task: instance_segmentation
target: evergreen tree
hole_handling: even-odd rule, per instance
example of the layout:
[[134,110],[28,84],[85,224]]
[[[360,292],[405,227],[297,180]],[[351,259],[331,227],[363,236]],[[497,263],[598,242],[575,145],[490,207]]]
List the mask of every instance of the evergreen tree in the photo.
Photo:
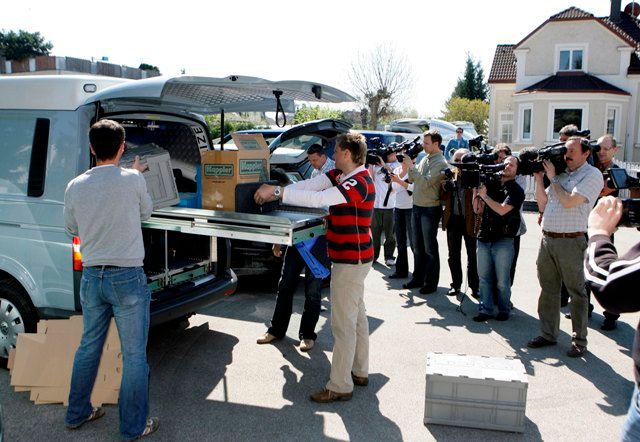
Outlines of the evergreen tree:
[[487,88],[484,82],[484,74],[483,69],[479,61],[476,64],[468,53],[463,77],[459,78],[452,94],[451,98],[457,97],[472,100],[487,100]]

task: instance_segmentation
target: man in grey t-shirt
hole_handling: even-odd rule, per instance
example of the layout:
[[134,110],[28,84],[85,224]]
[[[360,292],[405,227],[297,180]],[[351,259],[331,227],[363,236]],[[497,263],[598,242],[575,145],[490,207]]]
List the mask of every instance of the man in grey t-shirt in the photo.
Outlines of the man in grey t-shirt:
[[148,418],[148,391],[149,369],[146,356],[146,349],[149,326],[150,294],[143,269],[144,248],[140,221],[149,218],[153,207],[142,173],[144,169],[137,157],[133,169],[123,169],[117,166],[124,150],[125,131],[121,125],[112,120],[101,120],[92,126],[89,133],[91,152],[97,158],[96,166],[71,181],[66,188],[64,212],[66,230],[69,234],[80,237],[84,265],[80,289],[84,328],[81,342],[74,359],[68,408],[65,421],[68,428],[75,429],[104,415],[102,407],[92,407],[90,400],[111,317],[115,317],[121,344],[123,359],[123,371],[119,397],[120,431],[124,440],[131,440],[151,434],[158,428],[158,418]]

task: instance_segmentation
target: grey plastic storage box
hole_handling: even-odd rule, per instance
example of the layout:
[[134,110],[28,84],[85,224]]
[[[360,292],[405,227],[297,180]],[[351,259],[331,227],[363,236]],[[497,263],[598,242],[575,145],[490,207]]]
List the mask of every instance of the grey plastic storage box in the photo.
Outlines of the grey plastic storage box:
[[120,166],[123,167],[131,168],[136,155],[138,155],[142,164],[146,164],[149,168],[143,174],[147,185],[147,189],[153,201],[153,210],[178,204],[180,201],[170,159],[169,153],[164,149],[154,144],[146,144],[139,146],[127,146],[120,161]]
[[427,353],[427,364],[425,411],[424,424],[437,424],[517,432],[523,432],[525,425],[525,412],[528,383],[527,376],[522,362],[518,359],[435,353]]

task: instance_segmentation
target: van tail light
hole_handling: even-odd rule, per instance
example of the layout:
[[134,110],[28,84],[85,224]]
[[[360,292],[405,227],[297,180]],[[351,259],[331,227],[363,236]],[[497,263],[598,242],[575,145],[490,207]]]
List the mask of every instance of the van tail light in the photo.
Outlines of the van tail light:
[[78,236],[73,237],[72,249],[73,271],[83,271],[82,255],[80,251],[80,246],[81,242]]

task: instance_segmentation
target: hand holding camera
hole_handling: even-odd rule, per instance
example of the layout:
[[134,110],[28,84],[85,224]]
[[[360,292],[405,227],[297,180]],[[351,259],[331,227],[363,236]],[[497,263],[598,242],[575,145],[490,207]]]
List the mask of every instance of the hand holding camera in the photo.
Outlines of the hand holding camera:
[[600,199],[589,215],[588,222],[588,233],[589,237],[599,234],[610,236],[617,230],[617,226],[623,215],[623,202],[618,198],[608,196]]

